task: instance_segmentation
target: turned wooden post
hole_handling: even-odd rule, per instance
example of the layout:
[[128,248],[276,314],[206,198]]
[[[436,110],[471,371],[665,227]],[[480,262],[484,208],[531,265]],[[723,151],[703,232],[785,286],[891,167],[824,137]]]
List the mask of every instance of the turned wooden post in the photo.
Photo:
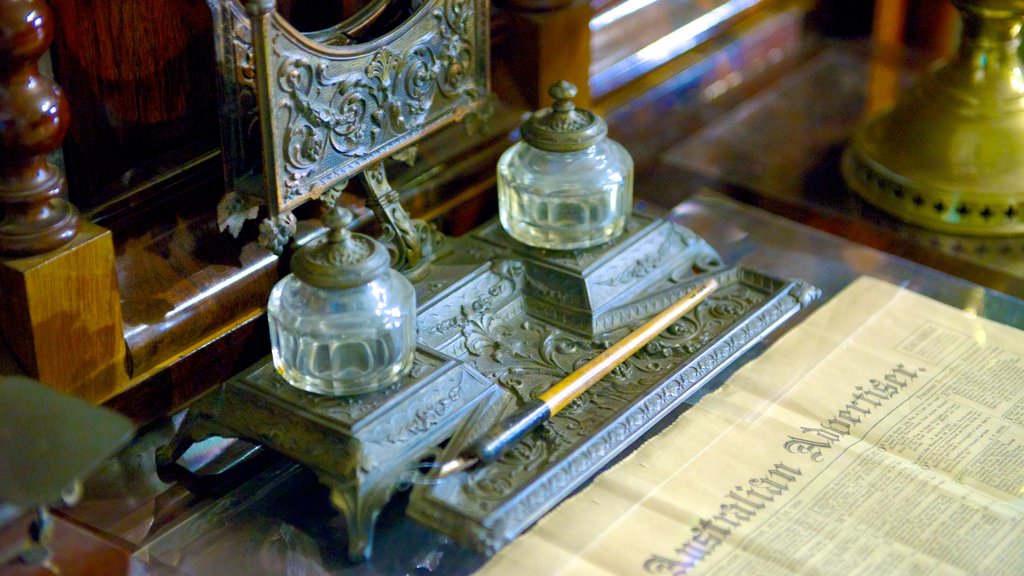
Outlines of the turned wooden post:
[[42,0],[0,0],[0,134],[0,254],[18,256],[45,253],[67,244],[77,233],[79,221],[75,208],[61,196],[64,186],[64,172],[47,161],[47,156],[60,146],[68,127],[67,102],[58,86],[39,72],[38,61],[45,53],[53,37],[53,26],[48,5]]
[[121,313],[111,232],[80,219],[74,207],[63,197],[65,174],[46,159],[60,144],[68,127],[68,103],[57,84],[39,73],[38,62],[50,45],[54,28],[49,7],[44,0],[0,0],[0,330],[26,373],[51,386],[98,403],[124,387],[127,381]]
[[509,13],[509,32],[512,37],[509,47],[514,53],[505,55],[513,77],[522,90],[528,106],[535,108],[549,105],[552,101],[547,92],[549,87],[559,80],[566,80],[577,86],[578,94],[574,101],[583,108],[589,104],[590,31],[589,24],[592,13],[589,0],[503,0],[499,3]]

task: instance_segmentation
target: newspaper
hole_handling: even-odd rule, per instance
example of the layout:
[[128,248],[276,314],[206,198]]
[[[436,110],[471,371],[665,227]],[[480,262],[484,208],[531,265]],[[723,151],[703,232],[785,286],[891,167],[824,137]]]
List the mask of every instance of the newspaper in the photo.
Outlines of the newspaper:
[[635,575],[774,574],[856,575],[861,574],[1024,574],[1024,333],[872,278],[860,278],[669,427],[498,554],[482,570],[483,574]]

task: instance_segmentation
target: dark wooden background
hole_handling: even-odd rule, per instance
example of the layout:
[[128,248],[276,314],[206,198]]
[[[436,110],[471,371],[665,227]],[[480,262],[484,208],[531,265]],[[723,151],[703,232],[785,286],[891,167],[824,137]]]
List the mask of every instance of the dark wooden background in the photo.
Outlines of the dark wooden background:
[[[70,103],[71,126],[63,144],[71,201],[95,221],[104,222],[119,208],[176,193],[177,182],[197,171],[216,176],[219,172],[219,144],[216,67],[210,11],[205,0],[50,0],[57,29],[51,51],[55,78],[63,88]],[[279,11],[302,31],[314,30],[338,23],[366,3],[361,0],[279,0]]]

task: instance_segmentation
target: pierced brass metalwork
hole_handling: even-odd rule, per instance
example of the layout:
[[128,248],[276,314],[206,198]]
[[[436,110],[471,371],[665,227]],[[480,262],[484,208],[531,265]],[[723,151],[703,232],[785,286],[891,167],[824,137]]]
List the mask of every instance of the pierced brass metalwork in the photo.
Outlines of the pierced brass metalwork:
[[942,67],[924,76],[891,110],[867,122],[857,132],[843,162],[843,174],[850,186],[870,203],[913,224],[946,232],[985,235],[1024,234],[1024,71],[1019,50],[1024,19],[1024,3],[1019,0],[953,0],[963,17],[963,35],[958,53]]

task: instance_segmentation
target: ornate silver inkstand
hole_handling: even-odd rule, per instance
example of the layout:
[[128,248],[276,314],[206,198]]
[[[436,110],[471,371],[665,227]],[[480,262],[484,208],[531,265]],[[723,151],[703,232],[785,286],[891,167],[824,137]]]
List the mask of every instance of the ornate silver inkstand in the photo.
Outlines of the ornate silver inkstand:
[[235,223],[256,199],[270,209],[264,228],[288,229],[289,211],[307,199],[331,197],[360,169],[370,188],[368,202],[383,223],[394,266],[415,280],[418,344],[411,372],[393,385],[364,394],[338,397],[316,395],[287,384],[267,357],[192,404],[175,440],[157,455],[162,465],[171,466],[192,443],[213,435],[243,438],[260,443],[310,467],[331,490],[331,501],[346,517],[350,559],[370,557],[375,517],[393,493],[423,459],[460,446],[496,417],[533,397],[712,274],[721,284],[719,291],[494,464],[412,492],[409,515],[480,550],[494,550],[517,535],[730,362],[819,295],[816,289],[798,281],[777,280],[751,271],[725,268],[713,248],[691,231],[669,222],[634,213],[618,238],[599,246],[569,251],[534,248],[512,239],[495,220],[465,236],[431,247],[427,225],[410,221],[388,183],[380,161],[406,144],[472,110],[487,93],[487,4],[481,0],[428,0],[411,9],[409,18],[379,38],[356,45],[351,40],[389,0],[375,2],[350,22],[314,34],[299,34],[274,12],[272,2],[252,1],[244,12],[235,0],[210,0],[218,28],[228,194],[223,215]]

